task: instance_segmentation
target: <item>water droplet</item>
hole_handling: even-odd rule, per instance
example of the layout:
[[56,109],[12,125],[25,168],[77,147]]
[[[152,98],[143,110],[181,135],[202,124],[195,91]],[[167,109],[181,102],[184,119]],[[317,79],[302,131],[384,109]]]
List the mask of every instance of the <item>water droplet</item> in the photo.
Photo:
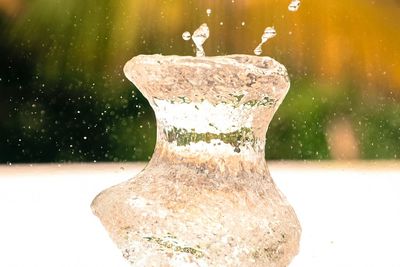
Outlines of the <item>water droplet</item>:
[[264,43],[270,39],[276,36],[276,31],[274,27],[268,27],[264,30],[264,34],[262,36],[262,43]]
[[268,41],[270,39],[276,36],[276,31],[274,27],[268,27],[266,28],[265,28],[264,32],[261,38],[261,42],[256,48],[254,51],[254,52],[256,55],[260,55],[262,52],[262,45]]
[[261,55],[262,51],[262,44],[260,44],[255,48],[254,53],[256,55]]
[[210,16],[212,12],[213,11],[209,8],[206,10],[207,16]]
[[221,27],[224,23],[222,22],[220,22]]
[[245,22],[244,21],[240,23],[242,24],[240,25],[245,26]]
[[291,0],[293,1],[289,4],[288,9],[288,10],[292,12],[296,12],[299,8],[301,3],[300,0]]
[[192,38],[192,39],[196,46],[196,56],[199,57],[205,56],[205,54],[203,46],[204,42],[209,38],[209,29],[206,23],[204,23],[193,33]]
[[191,35],[190,32],[186,31],[182,34],[182,36],[183,40],[187,41],[191,39]]

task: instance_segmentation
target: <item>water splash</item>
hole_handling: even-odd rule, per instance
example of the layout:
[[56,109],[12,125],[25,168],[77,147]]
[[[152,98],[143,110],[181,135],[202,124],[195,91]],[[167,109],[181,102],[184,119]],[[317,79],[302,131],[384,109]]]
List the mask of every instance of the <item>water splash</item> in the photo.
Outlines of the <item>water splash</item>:
[[288,9],[288,10],[292,12],[296,12],[299,8],[301,3],[300,0],[291,0],[293,1],[289,4]]
[[191,35],[190,32],[186,31],[182,34],[182,36],[183,40],[188,41],[191,39]]
[[197,57],[201,57],[205,56],[205,54],[203,46],[204,42],[209,38],[209,29],[206,23],[204,23],[193,33],[192,38],[192,39],[196,46],[196,55]]
[[255,48],[254,53],[256,55],[261,55],[262,51],[262,45],[265,43],[270,39],[274,38],[276,35],[277,34],[275,28],[273,27],[269,27],[265,28],[264,32],[261,38],[261,43]]
[[210,16],[212,12],[213,11],[209,8],[206,10],[207,16]]

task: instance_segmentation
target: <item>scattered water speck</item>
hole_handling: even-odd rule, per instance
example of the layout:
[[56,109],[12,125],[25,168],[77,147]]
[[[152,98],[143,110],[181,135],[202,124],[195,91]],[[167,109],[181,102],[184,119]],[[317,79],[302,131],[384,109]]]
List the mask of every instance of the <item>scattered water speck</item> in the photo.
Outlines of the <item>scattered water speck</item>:
[[209,8],[206,10],[207,16],[210,16],[212,12],[213,11]]
[[292,12],[296,12],[299,8],[301,3],[300,0],[291,0],[293,1],[289,4],[288,9],[288,10]]

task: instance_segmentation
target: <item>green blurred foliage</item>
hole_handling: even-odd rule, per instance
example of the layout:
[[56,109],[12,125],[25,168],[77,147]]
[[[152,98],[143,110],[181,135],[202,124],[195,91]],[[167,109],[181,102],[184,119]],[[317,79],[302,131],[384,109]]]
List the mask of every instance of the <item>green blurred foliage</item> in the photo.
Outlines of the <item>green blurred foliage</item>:
[[[328,1],[322,5],[319,1],[304,2],[298,14],[287,14],[287,5],[279,1],[239,1],[199,1],[192,0],[160,1],[104,1],[14,0],[12,8],[0,1],[0,162],[126,161],[148,160],[154,148],[156,132],[154,115],[146,100],[124,77],[122,67],[129,58],[139,54],[192,54],[193,48],[181,39],[181,33],[186,30],[192,31],[207,19],[212,33],[205,50],[209,55],[253,52],[264,26],[275,25],[279,35],[266,47],[267,53],[286,65],[291,76],[292,88],[275,117],[268,130],[266,157],[273,159],[330,159],[331,155],[327,134],[328,126],[339,117],[350,120],[357,138],[361,159],[396,159],[400,153],[399,65],[395,61],[400,55],[394,49],[400,38],[393,35],[395,26],[390,24],[399,14],[391,8],[396,4],[387,0],[375,6],[364,5],[358,0],[353,3]],[[347,5],[357,6],[359,13],[349,17]],[[208,6],[213,9],[212,17],[207,18],[205,11]]]
[[327,140],[327,128],[331,122],[341,118],[349,119],[354,130],[360,151],[360,157],[364,159],[397,159],[400,154],[400,107],[399,102],[392,98],[378,96],[372,92],[366,97],[352,84],[337,86],[327,85],[310,80],[300,80],[291,85],[296,89],[290,91],[281,107],[277,112],[268,132],[266,152],[268,158],[275,159],[331,159],[329,144]]

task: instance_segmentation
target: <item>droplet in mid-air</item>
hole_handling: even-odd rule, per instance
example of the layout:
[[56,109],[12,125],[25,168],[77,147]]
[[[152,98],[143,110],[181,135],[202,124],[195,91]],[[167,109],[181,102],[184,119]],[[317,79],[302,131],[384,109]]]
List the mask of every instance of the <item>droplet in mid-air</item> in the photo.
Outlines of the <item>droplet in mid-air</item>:
[[205,53],[203,47],[204,42],[209,38],[209,29],[206,23],[204,23],[193,33],[192,38],[192,39],[196,46],[196,56],[198,57],[205,56]]
[[254,54],[259,55],[261,55],[262,51],[262,45],[268,41],[270,39],[276,36],[276,31],[274,27],[268,27],[266,28],[265,28],[264,32],[261,38],[261,43],[255,48],[254,53]]
[[212,12],[213,11],[209,8],[206,10],[207,16],[210,16]]
[[186,31],[182,34],[182,36],[183,40],[187,41],[191,39],[191,35],[190,32]]
[[288,9],[288,10],[292,12],[296,12],[299,8],[301,3],[300,0],[291,0],[293,1],[289,4]]
[[268,41],[270,39],[276,36],[276,31],[274,27],[267,27],[264,31],[264,32],[261,39],[262,39],[262,43],[264,43]]
[[255,48],[254,53],[254,54],[258,56],[259,55],[261,55],[262,51],[262,44],[260,44]]

